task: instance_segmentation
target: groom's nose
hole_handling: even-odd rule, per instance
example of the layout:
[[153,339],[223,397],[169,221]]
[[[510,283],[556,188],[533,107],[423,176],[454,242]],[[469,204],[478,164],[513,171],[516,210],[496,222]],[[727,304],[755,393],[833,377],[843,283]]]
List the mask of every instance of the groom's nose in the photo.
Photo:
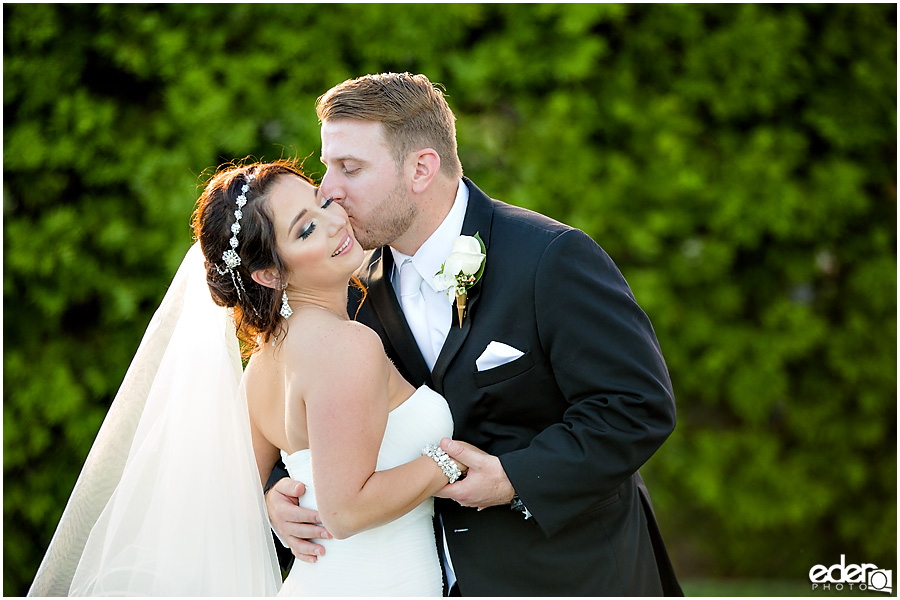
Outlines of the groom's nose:
[[323,196],[339,203],[343,201],[346,197],[343,187],[337,184],[334,176],[332,176],[330,171],[326,171],[321,182],[320,189]]

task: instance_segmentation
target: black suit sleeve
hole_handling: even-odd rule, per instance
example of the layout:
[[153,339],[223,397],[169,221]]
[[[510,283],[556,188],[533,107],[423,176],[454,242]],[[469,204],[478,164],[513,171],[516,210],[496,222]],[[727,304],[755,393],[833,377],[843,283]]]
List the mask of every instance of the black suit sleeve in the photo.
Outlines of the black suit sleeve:
[[548,427],[536,436],[527,447],[498,457],[515,489],[545,534],[554,535],[575,517],[598,505],[646,462],[675,428],[674,398],[668,372],[650,321],[636,302],[624,278],[607,254],[589,237],[579,230],[568,230],[549,244],[538,264],[535,282],[535,310],[541,346],[549,360],[558,386],[569,404],[561,422]]

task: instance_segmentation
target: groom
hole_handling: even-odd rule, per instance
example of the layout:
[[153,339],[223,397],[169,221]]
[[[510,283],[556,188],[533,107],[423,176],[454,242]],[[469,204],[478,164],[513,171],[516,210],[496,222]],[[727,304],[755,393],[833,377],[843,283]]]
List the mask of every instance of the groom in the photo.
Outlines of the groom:
[[[638,468],[650,458],[675,427],[675,406],[670,380],[653,329],[612,260],[586,234],[541,215],[491,199],[463,175],[456,148],[454,116],[442,95],[425,76],[405,73],[366,76],[337,85],[319,99],[317,109],[322,125],[322,161],[328,167],[320,188],[345,208],[361,246],[372,249],[360,274],[367,291],[356,318],[380,333],[386,351],[404,377],[415,385],[426,384],[446,396],[455,422],[455,441],[443,441],[444,449],[470,466],[466,478],[443,489],[435,505],[451,593],[472,596],[681,595]],[[444,292],[436,290],[432,280],[460,235],[477,235],[484,241],[486,260],[482,278],[470,288],[462,321]],[[265,498],[273,526],[303,560],[311,560],[307,538],[318,537],[308,512],[295,505],[303,486],[282,478]],[[351,316],[360,299],[351,298]]]

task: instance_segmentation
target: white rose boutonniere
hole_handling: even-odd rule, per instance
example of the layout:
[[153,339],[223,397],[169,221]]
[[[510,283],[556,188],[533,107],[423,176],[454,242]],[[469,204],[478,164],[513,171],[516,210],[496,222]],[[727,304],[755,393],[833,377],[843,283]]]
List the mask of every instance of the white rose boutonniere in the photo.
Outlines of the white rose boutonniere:
[[474,236],[461,236],[454,241],[451,252],[438,273],[434,276],[433,281],[435,288],[439,291],[447,290],[448,299],[451,303],[456,302],[460,326],[461,328],[467,301],[467,290],[473,286],[482,276],[486,257],[484,244],[477,232]]

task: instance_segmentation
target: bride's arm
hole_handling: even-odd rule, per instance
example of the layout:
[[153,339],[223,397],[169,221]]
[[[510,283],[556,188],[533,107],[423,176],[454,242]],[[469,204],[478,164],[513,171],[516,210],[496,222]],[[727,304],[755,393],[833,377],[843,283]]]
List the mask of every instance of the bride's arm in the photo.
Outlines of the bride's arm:
[[272,472],[274,467],[280,456],[279,449],[270,442],[261,432],[251,417],[250,424],[253,447],[262,488],[264,489]]
[[447,484],[448,480],[432,458],[422,457],[389,470],[375,472],[377,457],[385,429],[389,410],[388,378],[389,366],[379,336],[369,329],[354,323],[341,325],[339,335],[327,336],[312,362],[302,369],[308,379],[313,373],[315,381],[304,381],[307,422],[319,515],[329,532],[340,539],[393,520],[407,513]]

